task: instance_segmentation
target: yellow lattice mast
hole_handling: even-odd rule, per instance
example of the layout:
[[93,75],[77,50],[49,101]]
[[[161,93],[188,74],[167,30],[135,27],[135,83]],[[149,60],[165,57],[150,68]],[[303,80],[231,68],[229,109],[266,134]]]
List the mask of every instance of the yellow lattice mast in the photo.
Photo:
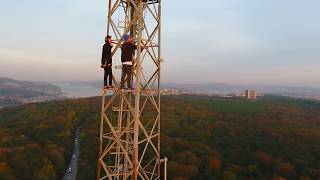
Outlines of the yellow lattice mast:
[[[160,163],[165,161],[160,159],[160,78],[161,52],[161,0],[108,0],[107,33],[113,37],[115,45],[112,51],[114,67],[118,68],[120,63],[120,59],[115,57],[120,54],[124,35],[129,34],[132,36],[137,46],[137,50],[134,56],[134,63],[132,79],[135,87],[131,90],[124,89],[120,87],[120,75],[114,70],[113,79],[114,88],[110,89],[104,89],[101,94],[102,98],[99,151],[97,179],[160,179]],[[166,179],[166,175],[162,177]]]

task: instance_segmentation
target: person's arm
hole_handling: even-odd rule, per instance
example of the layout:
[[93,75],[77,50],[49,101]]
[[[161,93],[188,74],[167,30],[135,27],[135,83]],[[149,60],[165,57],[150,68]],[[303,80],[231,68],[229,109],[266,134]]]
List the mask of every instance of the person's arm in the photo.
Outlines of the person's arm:
[[105,65],[106,61],[106,57],[104,56],[106,56],[105,52],[106,54],[105,49],[105,44],[102,49],[102,53],[101,62],[101,67],[103,68]]
[[143,49],[147,49],[151,46],[149,45],[145,45],[144,44]]
[[109,45],[107,46],[108,50],[107,48],[108,52],[111,52],[113,46],[111,45]]
[[[136,49],[137,51],[138,46],[135,44],[133,44],[132,49],[133,47],[133,53]],[[143,46],[141,46],[141,50],[142,52],[145,47]]]
[[112,66],[112,48],[114,47],[110,44],[109,46],[108,44],[108,55],[107,64],[108,66]]
[[[141,50],[142,52],[143,50],[148,48],[150,46],[144,45],[142,43]],[[138,47],[137,46],[137,45],[134,44],[135,48],[134,46],[135,51]]]

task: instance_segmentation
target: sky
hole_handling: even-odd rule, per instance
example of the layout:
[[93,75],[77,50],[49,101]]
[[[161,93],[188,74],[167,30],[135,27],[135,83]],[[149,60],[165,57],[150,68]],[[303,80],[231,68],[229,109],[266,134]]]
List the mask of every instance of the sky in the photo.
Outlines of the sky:
[[[320,0],[208,0],[196,1],[174,0],[162,0],[162,55],[165,62],[162,67],[162,82],[189,83],[205,83],[220,82],[234,84],[286,85],[320,87],[320,10]],[[7,77],[20,80],[57,81],[81,80],[85,81],[102,79],[102,72],[99,66],[106,28],[107,0],[56,0],[52,1],[34,0],[11,0],[0,2],[0,77]]]

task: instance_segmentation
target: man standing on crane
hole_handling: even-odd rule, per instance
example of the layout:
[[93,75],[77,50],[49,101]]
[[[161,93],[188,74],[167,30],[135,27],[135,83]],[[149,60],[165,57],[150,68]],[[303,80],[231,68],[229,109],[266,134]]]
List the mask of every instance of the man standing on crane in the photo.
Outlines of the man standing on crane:
[[[121,49],[121,55],[122,69],[121,84],[121,88],[124,88],[125,79],[127,82],[127,88],[130,90],[132,90],[132,75],[134,64],[133,58],[136,48],[137,50],[137,45],[134,44],[133,41],[132,37],[129,35],[124,35],[123,38],[125,42],[122,44]],[[148,48],[150,46],[145,45],[141,47],[141,51],[144,49]]]
[[121,51],[121,55],[122,69],[121,84],[121,88],[124,88],[125,79],[127,82],[127,87],[130,91],[132,88],[132,84],[131,79],[132,81],[133,62],[133,58],[134,52],[137,48],[137,47],[132,41],[132,37],[128,35],[124,35],[123,38],[126,41],[122,44]]
[[[101,61],[101,68],[105,69],[104,70],[104,88],[112,88],[112,51],[111,53],[112,47],[112,40],[111,36],[108,35],[105,39],[105,43],[103,46],[102,56]],[[108,81],[109,79],[109,84],[108,84],[107,80]]]

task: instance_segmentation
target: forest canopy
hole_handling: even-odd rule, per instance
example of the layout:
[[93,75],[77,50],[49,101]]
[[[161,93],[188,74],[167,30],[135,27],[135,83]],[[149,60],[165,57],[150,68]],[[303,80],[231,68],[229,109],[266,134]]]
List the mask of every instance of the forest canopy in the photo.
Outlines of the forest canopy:
[[[161,155],[169,158],[168,168],[169,179],[291,179],[320,179],[320,102],[270,96],[255,101],[249,101],[242,99],[228,99],[200,96],[164,96],[162,100],[162,107],[161,126],[162,131],[161,142]],[[72,153],[74,132],[77,127],[81,126],[81,134],[80,138],[81,152],[78,175],[78,179],[95,179],[97,164],[99,124],[100,120],[100,98],[90,98],[86,99],[69,100],[26,105],[14,108],[5,108],[0,111],[0,179],[61,179]]]

